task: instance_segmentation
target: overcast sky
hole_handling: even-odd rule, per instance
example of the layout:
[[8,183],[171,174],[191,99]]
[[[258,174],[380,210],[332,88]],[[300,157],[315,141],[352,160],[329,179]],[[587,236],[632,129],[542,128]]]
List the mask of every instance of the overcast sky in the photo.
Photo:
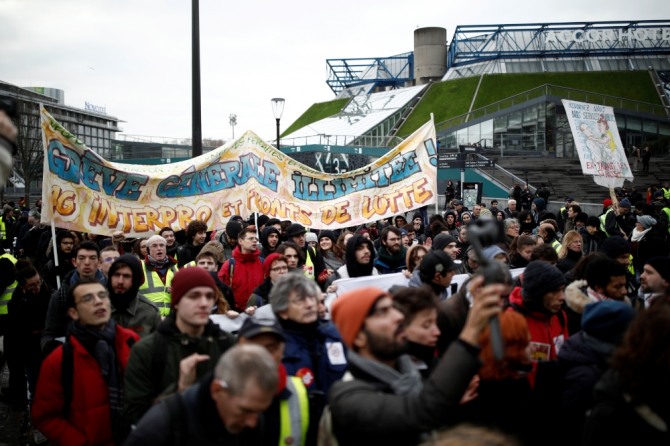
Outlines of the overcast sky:
[[[561,0],[552,2],[483,0],[470,2],[447,0],[343,0],[327,2],[315,0],[247,1],[200,0],[202,110],[203,138],[231,139],[230,113],[237,114],[236,136],[249,129],[269,140],[274,139],[275,127],[270,101],[274,96],[287,99],[281,129],[286,128],[313,103],[331,100],[335,97],[327,85],[326,59],[388,56],[413,50],[413,29],[429,26],[446,27],[449,41],[457,25],[622,20],[670,19],[670,6],[667,0],[612,0],[608,1]],[[191,136],[191,0],[0,0],[0,80],[22,86],[47,86],[64,90],[66,105],[83,108],[85,101],[105,107],[108,113],[124,121],[120,126],[126,134],[187,138]]]

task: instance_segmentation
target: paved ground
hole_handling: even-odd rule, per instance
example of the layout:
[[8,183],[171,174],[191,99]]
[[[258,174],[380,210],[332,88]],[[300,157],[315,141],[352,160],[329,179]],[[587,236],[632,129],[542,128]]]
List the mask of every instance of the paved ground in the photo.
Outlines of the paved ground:
[[[0,399],[0,446],[34,445],[31,427],[29,425],[28,412],[28,408],[18,408],[6,403],[5,399]],[[8,371],[5,366],[0,372],[0,387],[6,388],[8,384]]]

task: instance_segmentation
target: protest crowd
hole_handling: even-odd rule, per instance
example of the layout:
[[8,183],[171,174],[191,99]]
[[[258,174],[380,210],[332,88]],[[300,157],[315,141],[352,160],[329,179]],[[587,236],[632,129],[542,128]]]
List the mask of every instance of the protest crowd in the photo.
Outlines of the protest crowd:
[[[167,227],[144,239],[131,239],[119,231],[104,236],[57,229],[54,241],[50,227],[40,223],[41,200],[31,208],[23,201],[4,205],[0,227],[0,324],[9,383],[1,398],[17,407],[29,409],[35,442],[56,445],[153,445],[170,444],[337,445],[377,444],[559,445],[670,444],[670,185],[646,196],[622,190],[615,200],[606,198],[601,213],[588,216],[572,196],[557,213],[547,212],[548,196],[541,187],[536,195],[516,185],[508,199],[466,208],[451,186],[446,211],[429,216],[424,210],[341,230],[313,230],[298,223],[260,215],[232,216],[222,229],[210,232],[205,222],[194,220],[181,232]],[[495,226],[498,237],[478,251],[472,227]],[[483,263],[500,265],[503,279],[492,281],[477,271]]]

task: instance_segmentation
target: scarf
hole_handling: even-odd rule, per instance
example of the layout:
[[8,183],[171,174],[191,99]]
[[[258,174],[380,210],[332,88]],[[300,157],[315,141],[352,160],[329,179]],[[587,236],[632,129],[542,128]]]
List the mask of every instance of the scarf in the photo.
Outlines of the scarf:
[[631,237],[631,242],[638,242],[642,240],[647,233],[648,232],[653,228],[651,227],[644,230],[645,231],[640,231],[636,228],[633,229]]
[[421,376],[408,355],[401,355],[397,361],[397,370],[382,363],[365,358],[350,350],[348,353],[348,359],[349,363],[381,382],[389,386],[394,395],[416,395],[421,391],[423,386]]
[[401,249],[398,253],[394,254],[390,254],[386,247],[382,246],[378,251],[377,255],[379,260],[390,267],[394,269],[399,267],[405,264],[406,258],[406,254],[407,250],[405,247],[401,247]]
[[162,269],[166,268],[166,266],[170,261],[168,256],[167,256],[161,261],[158,260],[147,254],[147,258],[149,262],[150,265],[156,269]]
[[322,251],[321,252],[326,268],[335,271],[340,268],[343,264],[342,259],[338,258],[332,250]]
[[116,324],[111,318],[102,329],[82,325],[76,320],[70,328],[70,335],[74,336],[96,360],[100,366],[100,370],[107,384],[108,389],[112,432],[119,445],[125,437],[125,423],[122,415],[123,407],[123,392],[121,376],[116,359],[115,344]]

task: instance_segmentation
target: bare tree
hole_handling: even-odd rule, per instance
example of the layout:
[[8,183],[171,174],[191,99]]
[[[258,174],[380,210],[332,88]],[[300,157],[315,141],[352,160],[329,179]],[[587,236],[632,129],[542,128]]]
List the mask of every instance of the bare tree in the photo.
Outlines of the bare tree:
[[17,109],[18,121],[16,124],[18,129],[17,144],[17,154],[15,160],[15,169],[25,182],[25,188],[24,195],[27,203],[29,203],[31,190],[34,184],[41,181],[43,173],[44,147],[43,147],[40,123],[39,107],[38,104],[17,98]]

